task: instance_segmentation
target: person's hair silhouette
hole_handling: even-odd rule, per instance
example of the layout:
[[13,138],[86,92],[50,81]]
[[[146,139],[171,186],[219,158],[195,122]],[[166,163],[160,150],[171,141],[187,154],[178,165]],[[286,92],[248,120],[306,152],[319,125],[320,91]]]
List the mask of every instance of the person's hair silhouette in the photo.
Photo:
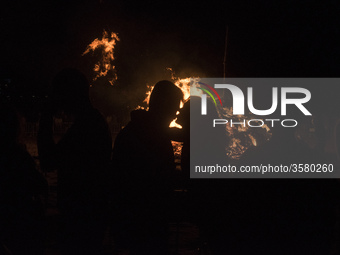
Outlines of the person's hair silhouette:
[[179,108],[179,104],[183,98],[183,94],[181,90],[171,82],[166,80],[164,80],[159,82],[155,85],[150,97],[149,106],[149,111],[153,118],[163,124],[169,126],[170,122],[174,119]]

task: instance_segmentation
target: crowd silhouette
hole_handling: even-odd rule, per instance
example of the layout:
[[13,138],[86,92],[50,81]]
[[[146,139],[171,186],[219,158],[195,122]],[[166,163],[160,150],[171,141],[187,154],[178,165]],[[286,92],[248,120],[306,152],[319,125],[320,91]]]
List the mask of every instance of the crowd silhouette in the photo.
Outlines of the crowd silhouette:
[[[89,97],[89,83],[83,73],[76,69],[68,68],[58,73],[53,80],[50,98],[41,112],[37,141],[41,172],[58,171],[57,205],[59,214],[58,223],[58,241],[60,254],[103,254],[103,242],[106,231],[110,229],[117,246],[129,250],[130,254],[174,254],[169,245],[169,224],[172,219],[174,210],[183,212],[184,218],[198,226],[200,233],[197,254],[269,254],[317,254],[322,255],[340,252],[335,248],[337,212],[339,200],[339,186],[335,179],[216,179],[202,180],[190,179],[190,105],[199,104],[199,98],[191,98],[180,110],[180,104],[183,100],[183,92],[170,81],[163,80],[156,83],[150,97],[149,110],[135,110],[131,112],[131,121],[118,133],[113,146],[111,135],[105,119],[91,103]],[[18,140],[20,136],[20,124],[15,108],[1,102],[0,109],[0,254],[22,255],[27,254],[45,254],[45,203],[48,191],[48,185],[43,175],[38,171],[32,158]],[[276,126],[271,140],[259,148],[247,151],[241,160],[244,164],[275,163],[288,164],[322,158],[322,152],[309,149],[296,140],[293,128],[290,133]],[[72,125],[57,143],[53,136],[53,117],[62,111],[74,120]],[[177,176],[172,140],[183,142],[181,158],[181,178]],[[179,181],[187,194],[184,202],[179,209],[174,202],[174,190]],[[213,146],[220,146],[222,152],[228,141],[227,137],[220,141],[202,140],[201,147],[206,150]],[[182,129],[170,128],[170,123],[176,118]],[[209,105],[211,119],[218,114],[215,109]]]
[[34,160],[19,142],[20,132],[20,125],[17,113],[13,107],[1,103],[0,108],[0,192],[0,242],[1,240],[0,254],[44,254],[43,244],[44,242],[44,202],[47,195],[48,189],[47,183],[43,176],[36,170]]

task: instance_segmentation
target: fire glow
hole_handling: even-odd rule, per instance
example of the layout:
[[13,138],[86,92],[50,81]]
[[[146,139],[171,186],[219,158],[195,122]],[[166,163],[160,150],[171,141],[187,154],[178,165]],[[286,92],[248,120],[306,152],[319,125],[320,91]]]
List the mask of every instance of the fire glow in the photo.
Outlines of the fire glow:
[[88,45],[86,50],[83,52],[82,57],[90,52],[101,51],[102,58],[95,64],[93,70],[96,74],[92,81],[95,81],[100,77],[106,77],[110,73],[112,73],[111,77],[107,79],[111,85],[117,80],[117,76],[115,72],[115,66],[113,65],[114,57],[114,51],[116,44],[116,42],[120,40],[117,34],[112,32],[110,35],[104,30],[102,39],[100,40],[97,38]]
[[[261,122],[260,129],[253,130],[250,126],[246,125],[225,125],[225,129],[230,139],[230,143],[226,148],[226,156],[232,159],[236,160],[240,158],[244,152],[252,146],[257,146],[260,144],[258,140],[262,140],[264,142],[270,139],[271,135],[269,126],[267,124]],[[171,72],[171,79],[177,87],[178,87],[182,90],[184,97],[184,103],[190,98],[190,94],[195,96],[202,97],[203,91],[195,86],[190,86],[192,78],[180,78],[176,76],[171,67],[166,69]],[[217,110],[219,115],[220,115],[221,119],[226,117],[230,118],[233,117],[235,122],[242,122],[242,124],[247,121],[252,122],[251,116],[245,115],[233,115],[233,108],[225,106],[218,106],[216,110]],[[172,142],[174,149],[175,155],[180,155],[182,147],[182,143],[174,141]],[[143,102],[148,104],[152,90],[154,86],[147,85],[148,91],[147,89],[145,101]],[[171,122],[170,127],[177,128],[183,128],[177,124],[176,119]],[[182,108],[183,104],[179,107]],[[143,108],[139,106],[138,108]]]
[[[232,159],[239,159],[244,152],[249,148],[253,146],[257,146],[262,143],[270,139],[271,136],[270,129],[266,123],[260,127],[262,128],[253,129],[245,125],[225,125],[225,129],[230,140],[226,147],[226,156]],[[95,38],[87,47],[82,56],[86,55],[90,53],[95,54],[99,54],[100,57],[97,61],[93,69],[95,73],[93,80],[94,81],[101,77],[107,79],[112,86],[117,79],[117,77],[114,64],[113,66],[114,56],[114,52],[116,44],[120,39],[116,33],[112,33],[110,34],[104,30],[102,39]],[[184,99],[180,106],[181,109],[186,101],[192,96],[202,97],[203,91],[195,86],[190,86],[193,77],[181,78],[176,76],[172,68],[169,67],[165,69],[171,73],[171,81],[183,91]],[[235,121],[244,121],[241,119],[246,119],[247,122],[251,119],[251,115],[233,115],[233,107],[219,106],[216,109],[221,119],[233,117]],[[177,157],[180,157],[182,148],[182,143],[180,142],[173,141],[174,152]],[[148,105],[149,103],[150,96],[154,86],[148,84],[145,98],[143,102]],[[182,128],[178,123],[177,125],[176,119],[171,122],[170,127],[177,128]],[[137,109],[148,109],[148,107],[137,106]]]

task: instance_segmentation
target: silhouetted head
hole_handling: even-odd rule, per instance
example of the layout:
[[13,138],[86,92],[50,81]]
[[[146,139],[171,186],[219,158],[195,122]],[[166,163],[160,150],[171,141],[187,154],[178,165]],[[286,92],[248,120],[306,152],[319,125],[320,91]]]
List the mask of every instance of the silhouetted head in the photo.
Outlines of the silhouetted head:
[[90,105],[89,94],[89,83],[84,74],[79,71],[79,70],[71,68],[67,68],[58,73],[54,79],[52,83],[53,88],[52,92],[52,96],[57,108],[61,110],[73,113],[79,112],[85,106]]
[[158,121],[162,124],[169,125],[174,118],[176,117],[176,113],[179,109],[180,103],[183,99],[183,94],[181,90],[176,85],[169,81],[164,80],[157,83],[156,84],[151,94],[149,104],[149,111],[152,115]]
[[20,130],[20,127],[18,115],[14,108],[8,105],[4,104],[0,104],[0,148],[3,148],[8,146],[11,145],[17,144]]

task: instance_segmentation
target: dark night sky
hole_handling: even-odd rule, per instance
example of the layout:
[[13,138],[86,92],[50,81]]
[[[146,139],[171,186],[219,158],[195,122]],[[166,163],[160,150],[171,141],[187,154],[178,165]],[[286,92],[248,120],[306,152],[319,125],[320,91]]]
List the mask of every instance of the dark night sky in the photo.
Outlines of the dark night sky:
[[165,2],[147,1],[123,1],[117,2],[104,0],[100,1],[39,1],[3,1],[0,9],[1,47],[1,76],[20,77],[21,87],[27,90],[43,91],[55,73],[62,68],[69,66],[84,67],[93,66],[81,54],[92,40],[101,36],[104,29],[110,32],[118,32],[121,39],[117,46],[115,63],[120,81],[119,85],[136,92],[151,77],[158,79],[161,68],[172,67],[178,75],[194,75],[219,77],[223,75],[223,61],[226,25],[229,27],[227,64],[227,76],[232,77],[338,77],[340,49],[337,39],[339,32],[339,4],[335,1],[224,1],[223,3],[215,1],[199,2],[169,1]]

